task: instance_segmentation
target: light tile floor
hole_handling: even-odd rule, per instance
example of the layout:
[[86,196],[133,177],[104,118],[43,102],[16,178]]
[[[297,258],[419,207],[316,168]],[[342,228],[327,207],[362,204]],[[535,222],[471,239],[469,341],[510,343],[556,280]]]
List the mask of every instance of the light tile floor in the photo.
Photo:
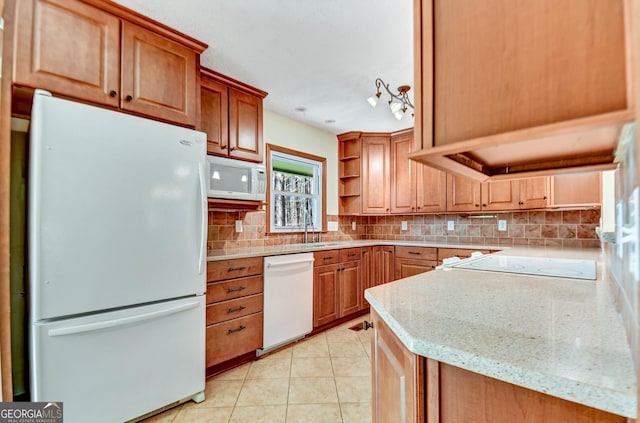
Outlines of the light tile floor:
[[364,316],[297,343],[276,352],[207,380],[205,391],[206,400],[199,404],[188,402],[144,421],[146,423],[235,423],[239,422],[260,423],[314,423],[371,423],[371,331],[353,331],[348,328],[369,317]]

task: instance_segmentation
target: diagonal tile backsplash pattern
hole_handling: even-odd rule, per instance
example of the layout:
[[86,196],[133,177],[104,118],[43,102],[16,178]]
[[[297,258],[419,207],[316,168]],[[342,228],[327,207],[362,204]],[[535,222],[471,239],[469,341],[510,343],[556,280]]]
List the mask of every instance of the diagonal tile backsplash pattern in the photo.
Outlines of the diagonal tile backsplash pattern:
[[[335,241],[373,239],[396,240],[428,242],[443,242],[455,244],[541,246],[579,248],[597,248],[601,246],[595,230],[600,218],[600,208],[586,210],[552,211],[532,211],[493,213],[487,214],[495,217],[479,219],[463,214],[405,215],[383,216],[328,216],[328,221],[338,221],[339,230],[323,233],[323,241]],[[303,233],[287,234],[265,234],[266,223],[264,211],[248,212],[226,212],[210,211],[209,215],[208,249],[244,247],[259,247],[273,245],[303,243]],[[235,220],[243,220],[243,232],[239,233],[235,232]],[[498,231],[498,220],[507,220],[507,231]],[[447,230],[447,221],[454,221],[454,230]],[[407,221],[407,230],[402,230],[402,221]],[[356,222],[356,229],[352,231],[352,222]]]

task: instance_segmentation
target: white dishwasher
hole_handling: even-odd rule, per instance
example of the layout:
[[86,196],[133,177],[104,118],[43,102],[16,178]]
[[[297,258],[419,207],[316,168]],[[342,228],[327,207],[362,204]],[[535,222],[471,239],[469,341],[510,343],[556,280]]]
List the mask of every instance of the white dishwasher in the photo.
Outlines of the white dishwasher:
[[314,257],[313,253],[302,253],[289,255],[269,256],[264,258],[264,287],[263,296],[264,300],[263,315],[264,320],[263,339],[263,348],[257,351],[258,356],[266,353],[303,337],[313,329],[313,267]]

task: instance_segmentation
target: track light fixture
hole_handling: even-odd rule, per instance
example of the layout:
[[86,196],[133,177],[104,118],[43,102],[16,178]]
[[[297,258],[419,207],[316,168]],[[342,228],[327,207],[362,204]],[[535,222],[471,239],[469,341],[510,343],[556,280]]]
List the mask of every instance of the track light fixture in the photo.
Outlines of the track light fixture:
[[375,83],[377,91],[376,94],[368,98],[368,103],[375,108],[380,98],[381,94],[380,88],[383,87],[390,96],[388,103],[392,114],[400,121],[410,106],[413,110],[414,107],[409,98],[407,93],[410,89],[410,86],[404,85],[398,87],[398,93],[394,94],[389,88],[389,84],[385,84],[381,78],[376,78]]

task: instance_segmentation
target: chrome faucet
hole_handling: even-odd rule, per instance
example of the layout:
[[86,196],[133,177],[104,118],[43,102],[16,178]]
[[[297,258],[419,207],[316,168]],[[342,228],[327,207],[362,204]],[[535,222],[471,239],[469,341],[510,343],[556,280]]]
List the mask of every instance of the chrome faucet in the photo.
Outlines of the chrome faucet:
[[308,206],[306,205],[305,205],[303,218],[304,216],[304,241],[303,241],[305,244],[308,243],[308,224],[310,219]]

